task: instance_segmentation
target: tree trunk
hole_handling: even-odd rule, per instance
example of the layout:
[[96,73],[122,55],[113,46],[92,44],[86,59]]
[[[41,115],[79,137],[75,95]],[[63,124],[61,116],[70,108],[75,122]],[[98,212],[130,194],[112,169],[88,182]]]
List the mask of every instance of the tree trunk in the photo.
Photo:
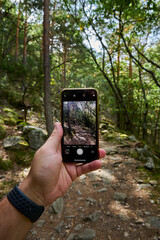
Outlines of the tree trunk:
[[[24,39],[23,43],[24,41],[23,50],[23,64],[24,68],[26,67],[27,55],[27,2],[24,4],[26,4],[25,9],[25,18],[24,33]],[[22,102],[24,109],[24,118],[26,123],[27,119],[27,112],[28,108],[26,102],[25,103],[25,98],[27,90],[26,83],[26,77],[27,76],[23,75],[22,80],[22,92],[23,90]],[[18,55],[17,56],[18,58]]]
[[141,69],[139,66],[139,78],[141,85],[141,86],[143,97],[145,104],[145,108],[143,113],[143,117],[142,130],[142,137],[144,141],[147,137],[147,122],[148,108],[148,104],[145,91],[142,80]]
[[46,128],[49,136],[50,136],[53,130],[53,120],[52,111],[51,98],[51,94],[50,75],[50,65],[49,46],[49,25],[50,27],[49,18],[49,0],[44,0],[44,22],[43,33],[44,45],[43,43],[44,49],[44,55],[43,59],[44,71],[44,110],[46,122]]
[[20,4],[19,2],[19,7],[18,18],[17,23],[16,38],[16,43],[15,58],[16,63],[18,60],[18,56],[19,42],[19,32],[20,18],[20,12],[21,14],[20,9]]
[[62,83],[64,89],[66,86],[66,68],[67,54],[67,45],[64,39],[63,48],[63,67],[62,71],[63,85]]

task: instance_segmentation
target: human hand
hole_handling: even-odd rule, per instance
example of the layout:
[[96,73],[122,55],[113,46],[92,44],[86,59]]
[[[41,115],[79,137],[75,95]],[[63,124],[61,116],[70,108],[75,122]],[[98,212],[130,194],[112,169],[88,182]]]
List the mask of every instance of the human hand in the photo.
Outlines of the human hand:
[[[29,174],[25,180],[23,181],[19,187],[28,197],[39,205],[46,206],[50,204],[58,198],[62,196],[69,188],[73,181],[78,177],[88,172],[96,170],[100,168],[102,164],[100,160],[96,160],[92,162],[85,164],[81,165],[77,165],[74,163],[65,163],[62,161],[61,148],[61,139],[63,134],[63,130],[60,123],[55,123],[55,128],[52,134],[48,139],[44,145],[37,151],[34,157]],[[103,149],[99,149],[99,157],[101,158],[105,156],[105,152]]]

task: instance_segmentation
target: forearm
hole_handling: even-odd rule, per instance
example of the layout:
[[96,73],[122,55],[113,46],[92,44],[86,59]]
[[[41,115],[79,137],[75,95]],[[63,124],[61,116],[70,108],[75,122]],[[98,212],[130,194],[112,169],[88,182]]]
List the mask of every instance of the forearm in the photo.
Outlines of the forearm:
[[7,198],[6,198],[1,202],[0,203],[0,239],[11,240],[20,240],[25,239],[25,237],[29,230],[31,229],[32,225],[31,221],[22,214],[9,202]]

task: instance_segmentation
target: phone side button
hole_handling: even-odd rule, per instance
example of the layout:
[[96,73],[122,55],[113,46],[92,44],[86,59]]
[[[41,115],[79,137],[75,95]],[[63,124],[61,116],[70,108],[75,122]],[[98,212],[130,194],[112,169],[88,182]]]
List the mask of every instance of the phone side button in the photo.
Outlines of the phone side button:
[[77,150],[77,154],[80,155],[84,154],[83,153],[83,149],[79,148]]

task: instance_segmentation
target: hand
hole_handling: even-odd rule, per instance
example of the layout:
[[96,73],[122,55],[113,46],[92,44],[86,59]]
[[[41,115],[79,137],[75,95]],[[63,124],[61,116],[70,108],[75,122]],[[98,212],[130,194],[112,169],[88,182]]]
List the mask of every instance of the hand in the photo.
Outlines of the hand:
[[[29,174],[25,180],[21,184],[19,187],[25,194],[38,204],[41,205],[46,206],[50,204],[58,198],[62,196],[69,188],[73,181],[78,177],[88,172],[96,170],[100,168],[102,164],[100,160],[96,160],[87,164],[81,165],[77,165],[74,163],[62,163],[61,146],[61,140],[63,133],[62,127],[60,123],[55,123],[55,128],[52,134],[48,139],[44,145],[37,151],[34,157]],[[101,158],[105,156],[105,152],[103,149],[99,149],[99,157]]]

